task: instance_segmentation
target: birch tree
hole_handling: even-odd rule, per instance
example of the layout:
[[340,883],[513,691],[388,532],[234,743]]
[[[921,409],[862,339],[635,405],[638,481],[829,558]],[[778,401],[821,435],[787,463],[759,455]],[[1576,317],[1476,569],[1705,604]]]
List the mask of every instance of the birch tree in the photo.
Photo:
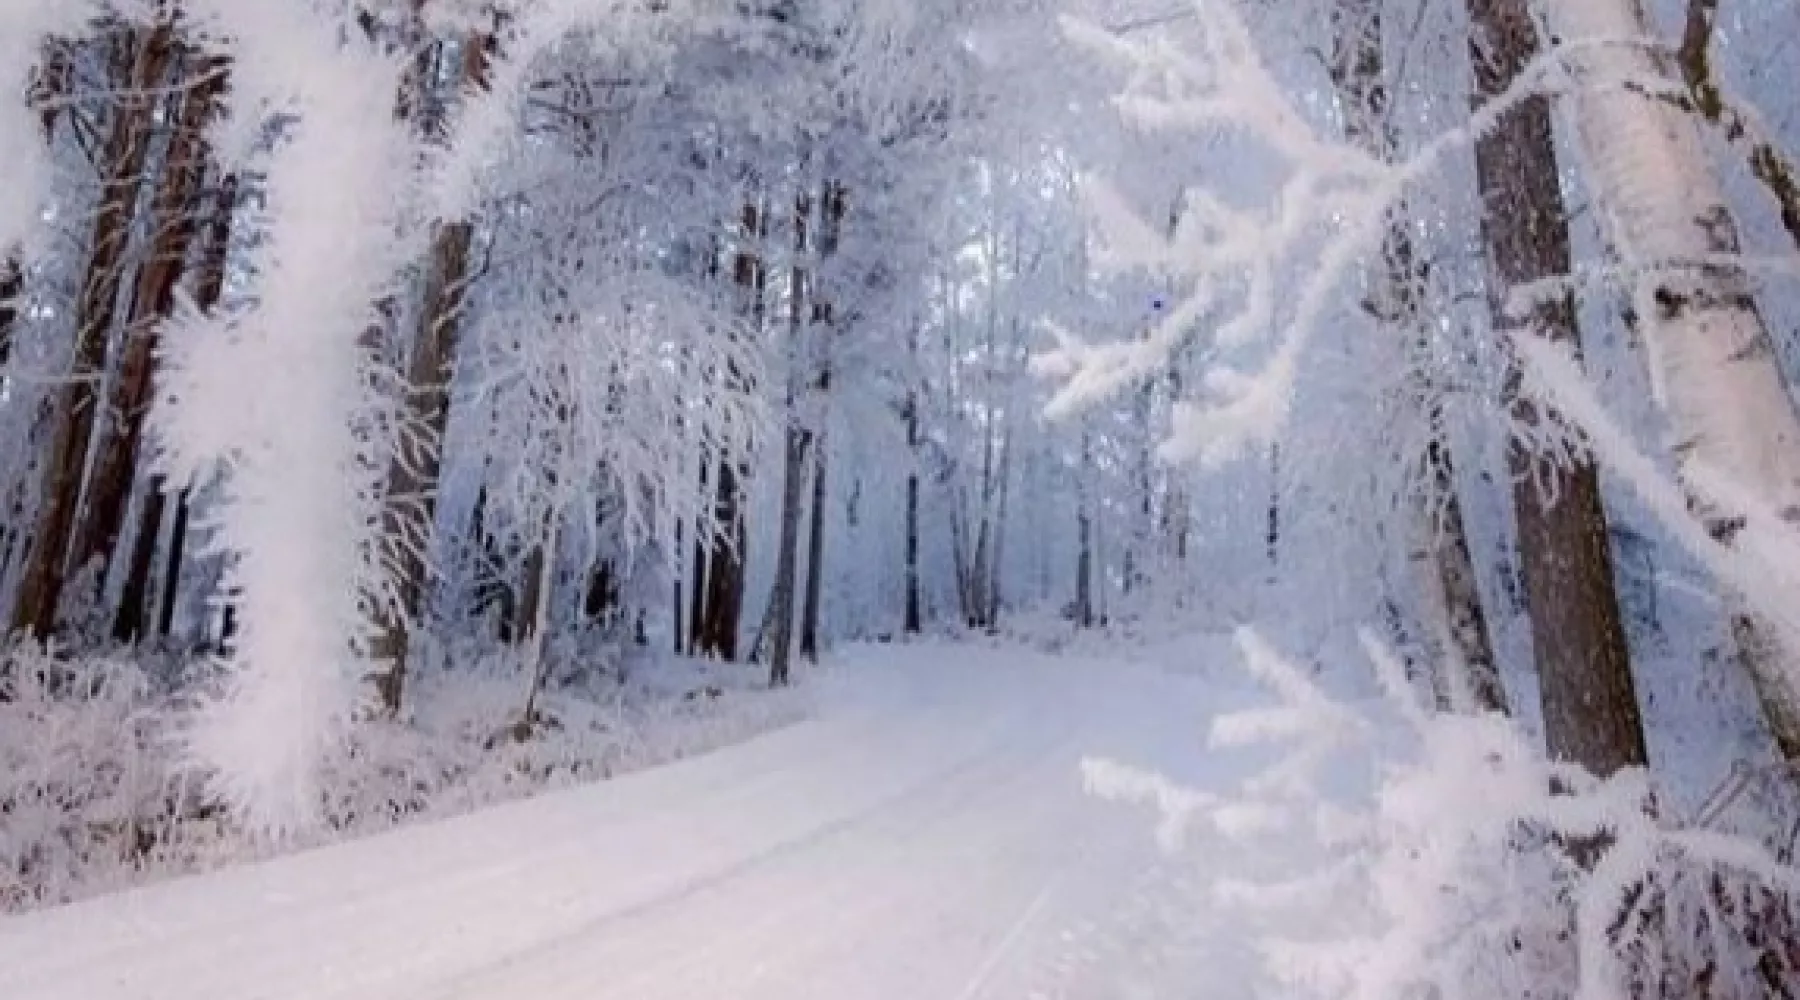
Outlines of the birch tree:
[[[1640,0],[1561,0],[1552,6],[1552,24],[1568,48],[1575,85],[1567,101],[1585,170],[1610,242],[1616,247],[1651,359],[1659,402],[1668,416],[1677,468],[1695,513],[1718,544],[1753,561],[1765,553],[1791,552],[1800,514],[1800,421],[1741,262],[1738,229],[1700,135],[1700,122],[1660,96],[1680,84],[1671,57],[1655,42]],[[1775,738],[1787,758],[1800,758],[1800,665],[1791,592],[1745,593],[1744,580],[1724,580],[1736,592],[1732,628]]]

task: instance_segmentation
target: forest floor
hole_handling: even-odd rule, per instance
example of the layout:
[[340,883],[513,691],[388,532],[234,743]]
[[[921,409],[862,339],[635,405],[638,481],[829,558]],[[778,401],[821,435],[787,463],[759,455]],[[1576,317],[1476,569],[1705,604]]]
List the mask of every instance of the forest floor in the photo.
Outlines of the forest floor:
[[[1247,943],[1207,918],[1195,871],[1158,853],[1148,813],[1087,795],[1079,766],[1090,754],[1112,757],[1204,782],[1212,765],[1202,751],[1206,720],[1238,686],[1163,664],[931,643],[850,649],[812,678],[821,706],[816,718],[710,755],[601,783],[361,840],[0,921],[0,995],[11,1000],[399,1000],[607,998],[1113,998],[1185,995],[1204,983],[1210,998],[1240,997]],[[1204,641],[1182,656],[1207,657]]]

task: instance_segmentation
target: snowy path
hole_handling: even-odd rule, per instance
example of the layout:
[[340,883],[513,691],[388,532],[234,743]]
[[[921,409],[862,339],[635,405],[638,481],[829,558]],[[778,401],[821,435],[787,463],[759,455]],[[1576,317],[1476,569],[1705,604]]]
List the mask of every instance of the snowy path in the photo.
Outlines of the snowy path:
[[822,718],[701,759],[439,823],[0,923],[0,998],[7,1000],[444,1000],[660,998],[892,998],[906,1000],[1126,995],[1104,954],[1125,947],[1145,967],[1151,942],[1131,942],[1162,883],[1144,815],[1083,796],[1076,764],[1095,750],[1143,760],[1192,750],[1201,721],[1189,689],[1152,669],[1065,661],[1019,653],[928,647],[862,651],[824,681]]

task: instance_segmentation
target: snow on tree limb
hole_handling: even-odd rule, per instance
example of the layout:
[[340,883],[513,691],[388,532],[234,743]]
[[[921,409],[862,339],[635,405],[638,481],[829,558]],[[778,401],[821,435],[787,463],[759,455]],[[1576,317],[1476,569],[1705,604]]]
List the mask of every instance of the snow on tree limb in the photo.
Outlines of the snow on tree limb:
[[[236,115],[245,120],[277,109],[295,119],[269,155],[266,191],[268,238],[253,251],[260,295],[241,311],[169,331],[171,362],[161,429],[176,467],[218,460],[225,470],[216,546],[233,556],[226,582],[240,591],[243,627],[225,664],[224,695],[203,708],[188,737],[190,752],[211,771],[218,795],[251,826],[277,835],[313,824],[320,806],[316,777],[319,761],[355,708],[365,616],[363,601],[375,580],[369,559],[375,467],[368,437],[358,433],[371,407],[361,337],[376,320],[374,306],[401,261],[397,233],[412,155],[409,141],[390,113],[401,65],[341,37],[302,0],[193,4],[197,17],[230,37],[238,55]],[[266,107],[256,101],[278,95],[281,103]]]

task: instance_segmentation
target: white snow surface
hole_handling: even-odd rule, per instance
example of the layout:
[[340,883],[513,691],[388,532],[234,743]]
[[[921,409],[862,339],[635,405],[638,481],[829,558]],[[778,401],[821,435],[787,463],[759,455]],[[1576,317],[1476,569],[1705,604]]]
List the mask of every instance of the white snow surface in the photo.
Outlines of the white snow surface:
[[[815,719],[708,756],[443,822],[0,921],[0,997],[13,1000],[451,1000],[455,998],[946,998],[1146,996],[1195,932],[1195,904],[1156,847],[1144,813],[1084,794],[1080,760],[1098,754],[1191,775],[1218,685],[1154,666],[1011,650],[931,645],[862,648],[817,676],[822,706]],[[1201,950],[1213,996],[1241,995],[1216,925]]]

